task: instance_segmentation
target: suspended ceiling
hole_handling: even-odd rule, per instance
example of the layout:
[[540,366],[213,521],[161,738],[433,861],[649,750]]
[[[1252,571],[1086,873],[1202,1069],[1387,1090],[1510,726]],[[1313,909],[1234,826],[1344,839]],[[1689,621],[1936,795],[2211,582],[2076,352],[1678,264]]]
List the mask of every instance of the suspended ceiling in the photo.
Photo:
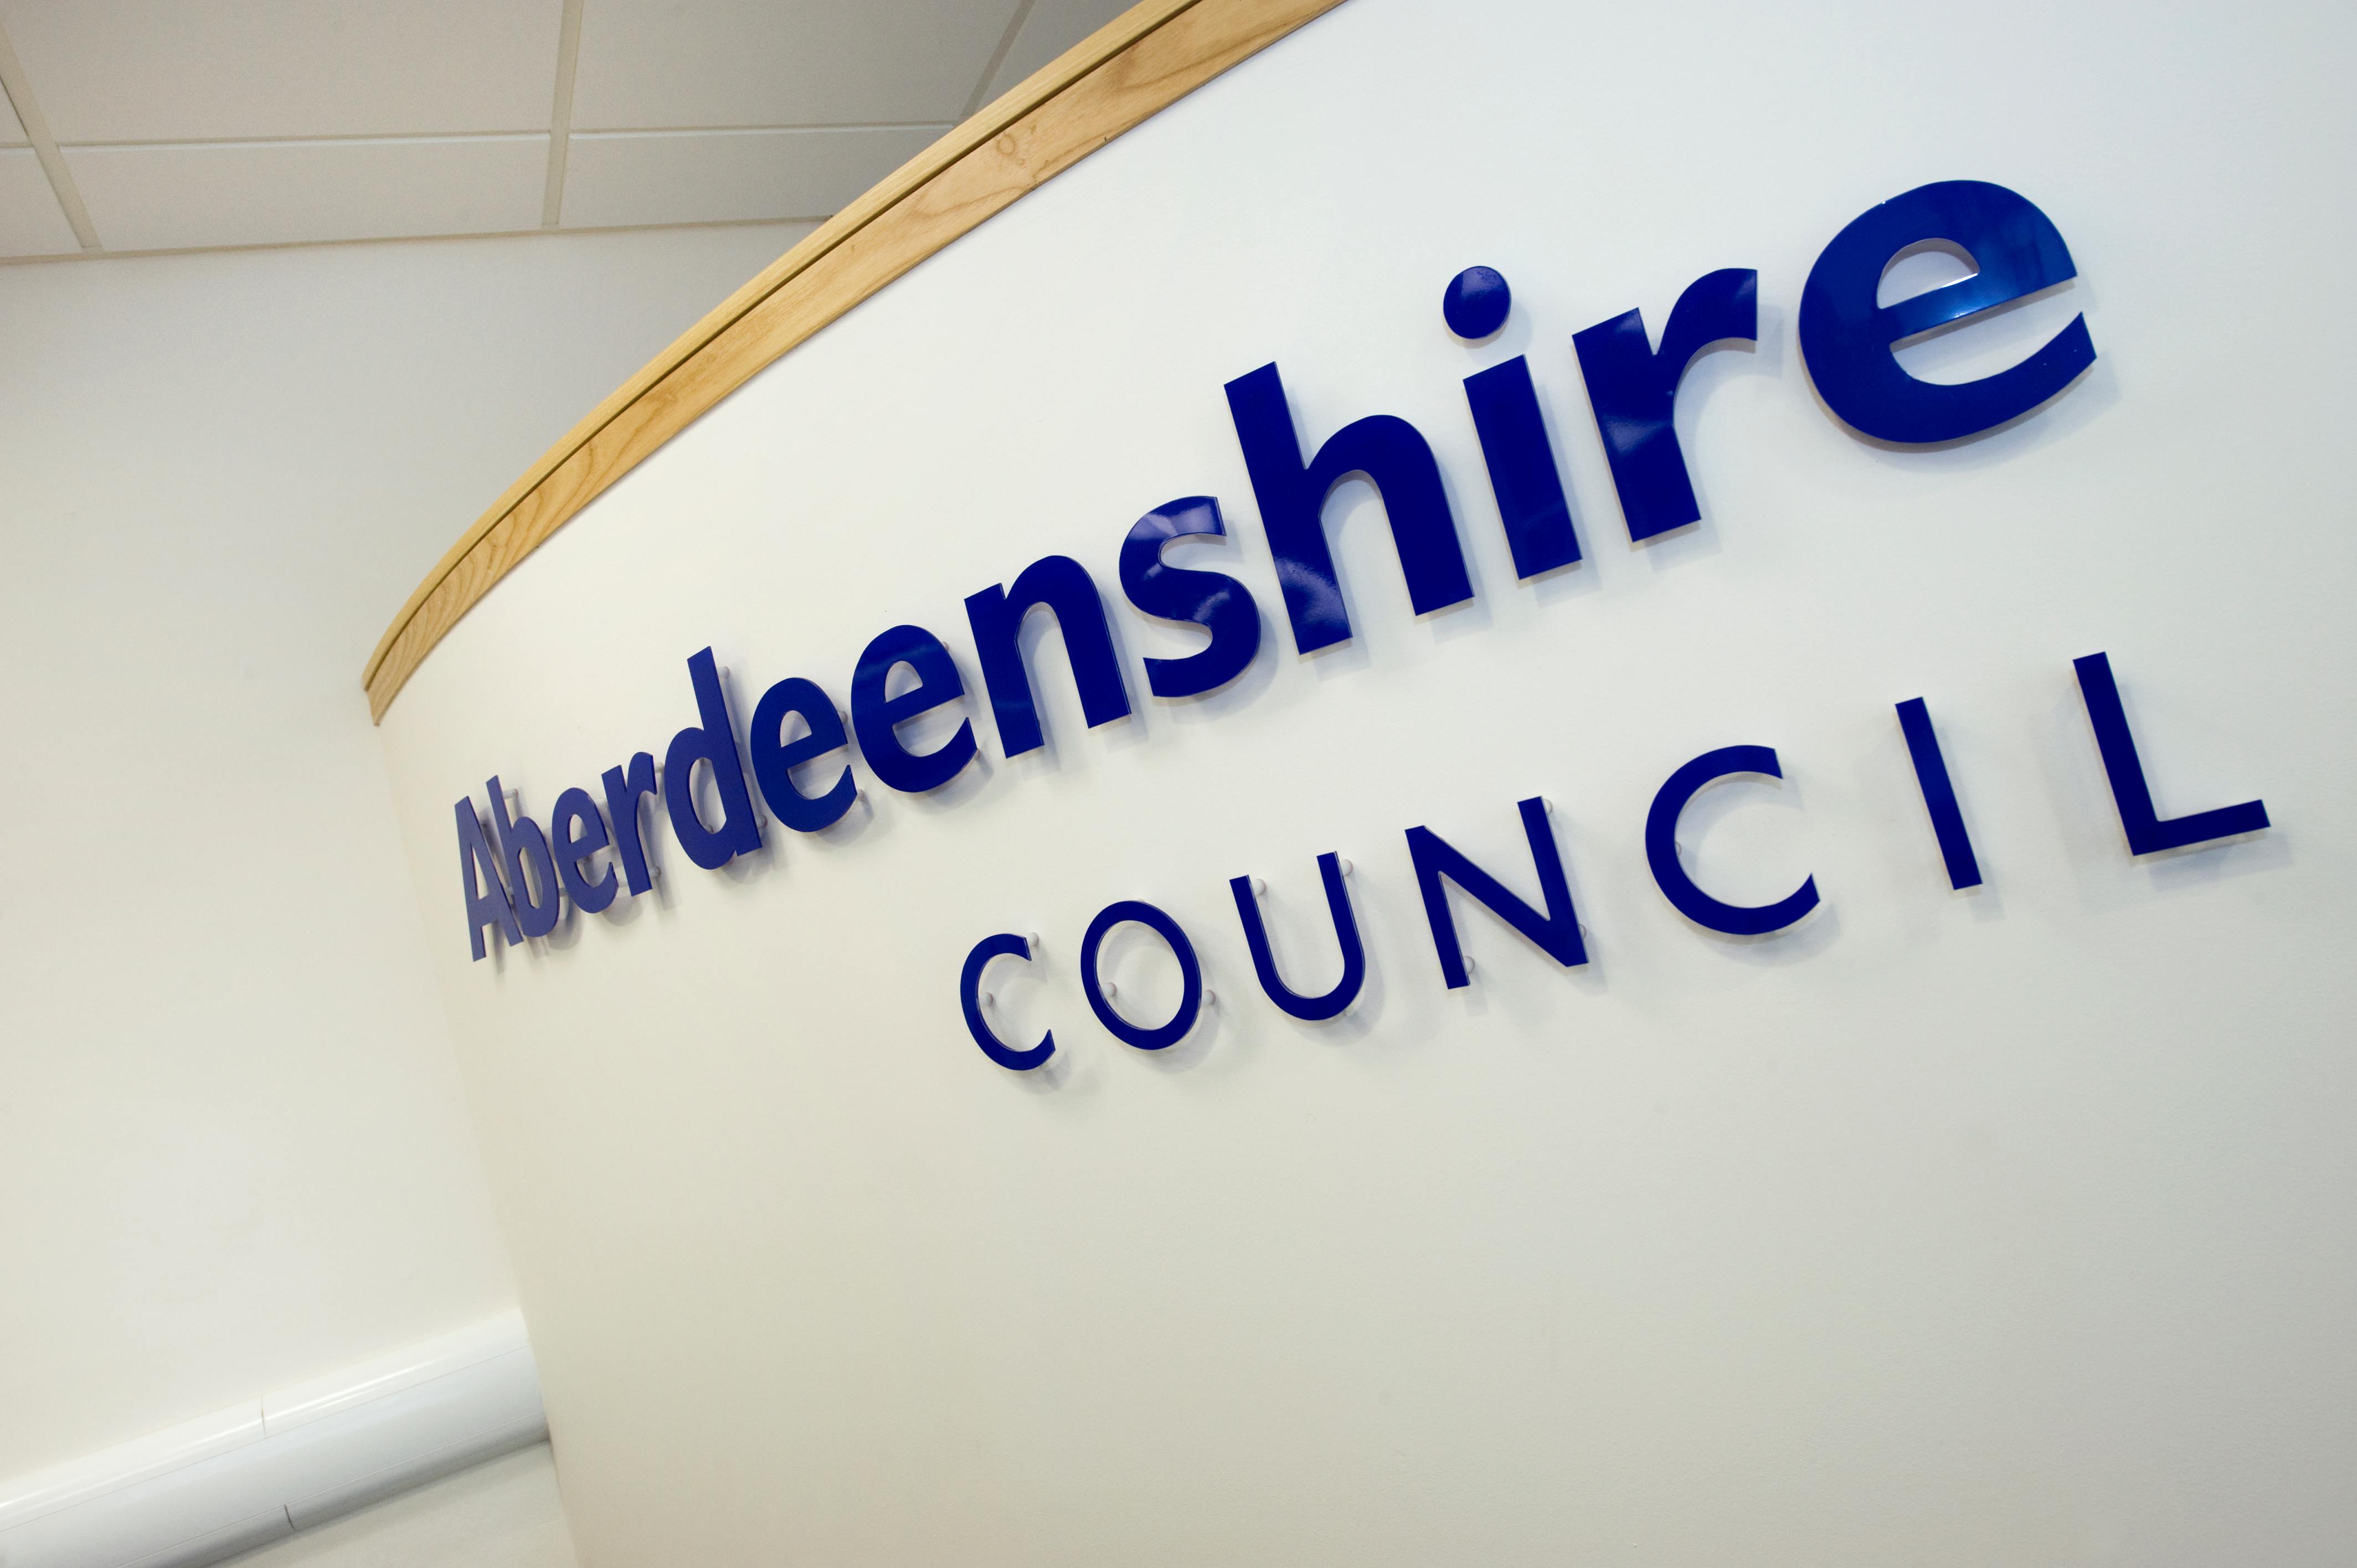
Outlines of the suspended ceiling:
[[1126,8],[1125,0],[0,0],[0,257],[17,259],[425,236],[825,218],[961,119]]

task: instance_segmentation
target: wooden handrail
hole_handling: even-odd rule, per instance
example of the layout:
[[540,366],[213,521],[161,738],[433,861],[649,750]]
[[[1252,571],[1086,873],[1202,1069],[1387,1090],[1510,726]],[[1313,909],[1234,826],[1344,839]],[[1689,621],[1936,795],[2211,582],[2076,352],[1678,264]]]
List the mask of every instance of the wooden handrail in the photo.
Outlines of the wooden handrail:
[[752,376],[889,283],[1006,206],[1206,81],[1339,4],[1341,0],[1144,0],[958,126],[821,226],[678,338],[551,447],[457,540],[402,607],[369,660],[361,679],[377,721],[433,647],[497,582],[601,492]]

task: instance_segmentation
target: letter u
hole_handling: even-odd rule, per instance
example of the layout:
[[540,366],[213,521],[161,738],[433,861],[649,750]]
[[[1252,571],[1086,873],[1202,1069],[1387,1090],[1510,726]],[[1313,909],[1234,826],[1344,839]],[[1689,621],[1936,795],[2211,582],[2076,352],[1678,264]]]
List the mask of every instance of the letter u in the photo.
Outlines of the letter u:
[[1337,985],[1320,996],[1304,996],[1289,989],[1281,978],[1263,918],[1248,875],[1232,878],[1230,884],[1260,984],[1272,1001],[1289,1015],[1308,1021],[1329,1020],[1349,1008],[1362,988],[1366,972],[1365,954],[1337,854],[1327,852],[1317,858],[1342,957],[1344,969]]

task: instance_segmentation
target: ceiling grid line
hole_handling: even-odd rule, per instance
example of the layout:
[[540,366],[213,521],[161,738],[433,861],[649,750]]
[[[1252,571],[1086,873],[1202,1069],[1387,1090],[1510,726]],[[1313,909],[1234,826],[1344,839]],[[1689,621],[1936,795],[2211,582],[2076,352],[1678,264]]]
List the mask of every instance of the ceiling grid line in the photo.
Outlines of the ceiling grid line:
[[543,228],[554,229],[560,225],[569,150],[584,0],[564,0],[549,138],[548,160],[542,220]]
[[0,27],[0,90],[5,90],[48,182],[52,192],[82,251],[90,253],[102,249],[89,214],[5,28]]
[[404,0],[401,7],[324,5],[307,0],[0,0],[0,263],[313,244],[818,220],[844,207],[1085,35],[1133,6],[1134,0]]
[[990,86],[1013,48],[1031,12],[1035,0],[1020,0],[999,41],[985,67],[960,116],[961,121],[972,118],[986,102]]
[[572,140],[674,137],[714,137],[770,134],[784,132],[797,133],[877,130],[942,131],[960,122],[933,120],[894,120],[887,121],[838,121],[744,124],[667,126],[605,127],[571,132]]

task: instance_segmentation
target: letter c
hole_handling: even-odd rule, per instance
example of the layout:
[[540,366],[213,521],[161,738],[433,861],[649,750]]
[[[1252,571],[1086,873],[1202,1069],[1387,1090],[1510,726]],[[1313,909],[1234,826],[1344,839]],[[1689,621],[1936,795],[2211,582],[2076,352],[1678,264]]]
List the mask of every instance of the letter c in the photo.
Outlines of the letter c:
[[1799,920],[1820,902],[1813,875],[1788,897],[1766,906],[1741,906],[1723,902],[1706,894],[1687,875],[1678,860],[1676,832],[1683,811],[1696,792],[1721,777],[1749,773],[1781,779],[1776,752],[1766,746],[1734,746],[1706,753],[1678,768],[1659,790],[1649,811],[1645,834],[1646,854],[1654,878],[1668,900],[1686,918],[1706,929],[1731,935],[1760,935],[1778,930]]
[[975,1042],[991,1060],[1010,1070],[1024,1071],[1042,1066],[1054,1053],[1052,1031],[1045,1033],[1037,1047],[1019,1050],[1006,1046],[989,1027],[980,1010],[979,987],[985,969],[992,958],[1002,956],[1029,957],[1029,946],[1025,937],[1003,933],[983,939],[970,952],[963,964],[960,984],[960,999],[964,1020]]

